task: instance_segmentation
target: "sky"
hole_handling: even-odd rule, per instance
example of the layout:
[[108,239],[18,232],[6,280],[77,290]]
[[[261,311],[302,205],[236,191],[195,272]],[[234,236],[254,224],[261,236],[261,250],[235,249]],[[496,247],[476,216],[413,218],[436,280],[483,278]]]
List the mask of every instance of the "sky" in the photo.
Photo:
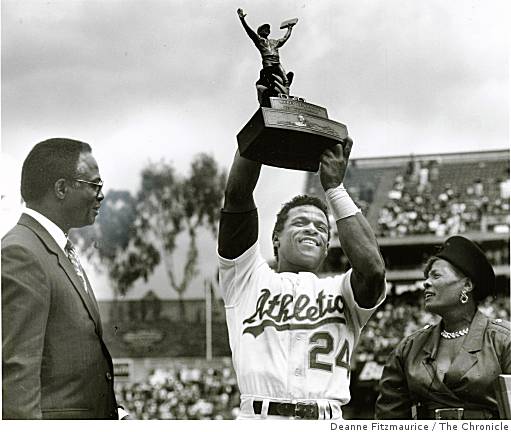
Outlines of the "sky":
[[[70,137],[91,143],[106,189],[137,190],[141,169],[150,161],[167,160],[185,174],[193,156],[201,151],[212,154],[223,168],[228,169],[237,145],[235,136],[258,108],[254,84],[261,68],[260,55],[239,22],[236,9],[243,8],[249,25],[255,29],[266,21],[272,28],[270,39],[284,36],[279,23],[295,16],[299,21],[279,55],[284,68],[295,73],[291,94],[327,108],[330,118],[346,125],[354,143],[351,158],[499,149],[508,148],[509,104],[509,9],[505,0],[265,0],[251,1],[59,0],[55,1],[1,0],[1,142],[2,234],[16,221],[19,214],[19,177],[23,160],[35,143],[51,137]],[[264,257],[272,257],[270,233],[280,204],[303,190],[305,178],[302,172],[264,167],[255,195],[260,217],[261,246]]]

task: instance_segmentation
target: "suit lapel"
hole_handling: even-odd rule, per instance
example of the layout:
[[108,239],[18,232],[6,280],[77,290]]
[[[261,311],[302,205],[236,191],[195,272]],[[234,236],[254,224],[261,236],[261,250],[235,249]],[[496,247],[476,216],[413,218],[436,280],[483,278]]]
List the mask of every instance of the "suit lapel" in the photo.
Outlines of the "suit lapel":
[[484,334],[487,324],[487,318],[479,311],[477,311],[470,326],[469,332],[465,338],[461,349],[451,365],[445,379],[447,385],[454,389],[460,386],[462,379],[467,373],[478,361],[477,354],[482,348]]
[[100,336],[102,336],[102,328],[100,316],[99,311],[99,307],[93,291],[90,282],[84,270],[83,272],[88,288],[88,293],[86,293],[87,297],[90,301],[92,309],[93,309],[95,314],[96,314],[97,320],[95,320],[96,326],[97,329]]
[[447,383],[440,380],[436,372],[436,360],[438,348],[440,342],[441,324],[437,323],[431,330],[428,337],[423,346],[423,352],[424,356],[422,362],[423,367],[425,368],[431,379],[430,396],[434,398],[443,403],[457,403],[460,401],[457,395],[452,390]]
[[[95,324],[98,334],[101,334],[101,328],[99,310],[96,302],[84,289],[82,282],[76,273],[75,269],[62,249],[58,245],[48,231],[29,215],[22,214],[18,223],[18,224],[23,225],[32,230],[42,241],[50,252],[57,256],[59,265],[68,277],[73,287],[80,297],[84,305]],[[93,296],[87,276],[86,280],[89,286],[90,292]]]
[[433,366],[433,362],[435,359],[438,348],[440,331],[440,326],[437,324],[431,328],[428,334],[428,337],[424,344],[422,348],[423,352],[422,365],[425,369],[431,378],[432,382],[438,381],[436,374],[435,367]]

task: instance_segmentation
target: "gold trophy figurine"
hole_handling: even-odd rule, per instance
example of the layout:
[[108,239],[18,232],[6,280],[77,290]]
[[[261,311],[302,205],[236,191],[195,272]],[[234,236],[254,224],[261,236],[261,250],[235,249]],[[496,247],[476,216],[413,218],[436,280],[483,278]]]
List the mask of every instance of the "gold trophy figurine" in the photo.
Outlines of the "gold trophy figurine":
[[237,13],[244,29],[261,54],[262,66],[256,85],[258,99],[260,107],[236,137],[241,156],[267,165],[316,172],[319,168],[319,157],[326,147],[334,146],[348,135],[346,126],[329,119],[325,108],[305,102],[303,98],[290,96],[290,87],[294,77],[293,71],[286,73],[280,61],[279,50],[291,36],[292,30],[298,21],[297,17],[283,22],[279,28],[287,30],[282,39],[270,39],[270,24],[261,24],[255,33],[245,20],[246,15],[242,9],[238,9]]

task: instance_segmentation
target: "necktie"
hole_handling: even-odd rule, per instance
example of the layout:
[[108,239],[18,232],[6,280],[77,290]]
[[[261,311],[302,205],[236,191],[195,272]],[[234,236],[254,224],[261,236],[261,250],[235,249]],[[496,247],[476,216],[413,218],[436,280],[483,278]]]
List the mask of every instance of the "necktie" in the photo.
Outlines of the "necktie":
[[87,284],[85,279],[84,272],[79,260],[78,255],[73,245],[69,239],[65,247],[65,251],[76,272],[78,276],[82,282],[83,287],[87,293],[88,291]]

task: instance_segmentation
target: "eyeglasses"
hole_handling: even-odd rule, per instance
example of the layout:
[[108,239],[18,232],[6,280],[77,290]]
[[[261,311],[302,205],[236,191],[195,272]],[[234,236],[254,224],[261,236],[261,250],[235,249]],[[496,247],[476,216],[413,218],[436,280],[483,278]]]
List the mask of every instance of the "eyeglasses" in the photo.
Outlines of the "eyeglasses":
[[96,189],[96,197],[98,197],[101,192],[103,185],[104,184],[102,180],[99,180],[99,182],[95,182],[79,179],[74,179],[74,181],[91,185],[95,187]]

